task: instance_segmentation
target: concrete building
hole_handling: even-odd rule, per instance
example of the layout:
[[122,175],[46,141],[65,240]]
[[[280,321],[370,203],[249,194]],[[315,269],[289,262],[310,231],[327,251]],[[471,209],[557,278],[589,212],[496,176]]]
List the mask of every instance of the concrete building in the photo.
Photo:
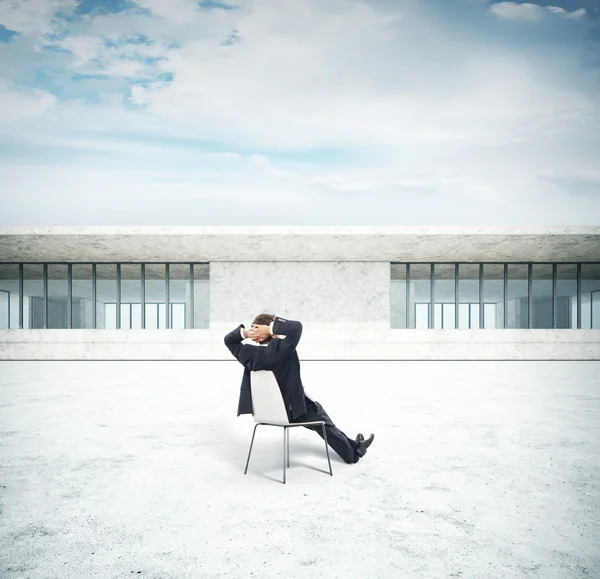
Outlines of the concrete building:
[[551,360],[600,360],[600,227],[124,227],[0,228],[0,360],[142,359],[205,360],[232,359],[222,342],[225,333],[240,323],[249,324],[256,313],[269,312],[304,322],[305,332],[298,351],[304,360]]

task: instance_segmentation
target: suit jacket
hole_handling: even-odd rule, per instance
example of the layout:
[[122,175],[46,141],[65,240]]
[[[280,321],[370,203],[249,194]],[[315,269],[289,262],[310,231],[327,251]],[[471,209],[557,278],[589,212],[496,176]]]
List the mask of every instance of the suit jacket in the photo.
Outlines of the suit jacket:
[[259,347],[248,344],[242,344],[243,339],[241,333],[242,325],[225,336],[224,342],[233,355],[245,367],[242,381],[238,406],[238,414],[253,414],[250,384],[250,371],[269,370],[273,372],[281,391],[287,412],[290,419],[294,419],[306,413],[305,394],[300,375],[300,364],[296,349],[302,333],[302,324],[298,321],[286,320],[276,316],[272,333],[286,335],[285,339],[273,338],[266,347]]

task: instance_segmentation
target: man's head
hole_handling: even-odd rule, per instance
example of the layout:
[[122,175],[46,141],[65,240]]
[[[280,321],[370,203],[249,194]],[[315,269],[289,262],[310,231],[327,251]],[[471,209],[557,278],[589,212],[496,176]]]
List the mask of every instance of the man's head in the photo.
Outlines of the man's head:
[[[275,317],[270,314],[261,314],[257,315],[251,325],[263,325],[268,326],[274,321]],[[271,341],[272,337],[270,336],[264,340],[259,343],[265,344]]]

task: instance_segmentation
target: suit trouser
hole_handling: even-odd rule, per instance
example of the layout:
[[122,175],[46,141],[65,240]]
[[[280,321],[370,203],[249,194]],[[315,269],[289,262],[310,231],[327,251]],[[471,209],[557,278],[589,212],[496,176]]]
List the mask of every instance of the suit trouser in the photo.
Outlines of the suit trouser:
[[[357,445],[356,441],[351,439],[336,427],[324,409],[319,403],[308,398],[306,398],[307,413],[293,420],[296,423],[316,421],[324,421],[328,444],[345,462],[350,464],[358,461],[358,456],[355,451]],[[323,439],[323,433],[321,425],[310,425],[304,427],[318,433]]]

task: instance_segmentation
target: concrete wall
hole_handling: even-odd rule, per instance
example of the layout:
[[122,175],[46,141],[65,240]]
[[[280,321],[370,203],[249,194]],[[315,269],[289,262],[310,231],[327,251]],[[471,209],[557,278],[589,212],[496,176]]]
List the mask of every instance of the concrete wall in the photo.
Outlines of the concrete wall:
[[377,262],[271,262],[263,263],[241,262],[217,262],[210,265],[211,329],[222,329],[242,323],[249,325],[257,313],[274,313],[283,317],[300,320],[305,324],[314,328],[326,327],[330,329],[361,328],[388,330],[390,326],[390,264]]
[[[370,330],[365,328],[337,330],[315,329],[310,323],[305,329],[298,351],[302,360],[600,360],[600,330]],[[0,360],[234,360],[223,343],[224,332],[215,330],[0,330]]]

